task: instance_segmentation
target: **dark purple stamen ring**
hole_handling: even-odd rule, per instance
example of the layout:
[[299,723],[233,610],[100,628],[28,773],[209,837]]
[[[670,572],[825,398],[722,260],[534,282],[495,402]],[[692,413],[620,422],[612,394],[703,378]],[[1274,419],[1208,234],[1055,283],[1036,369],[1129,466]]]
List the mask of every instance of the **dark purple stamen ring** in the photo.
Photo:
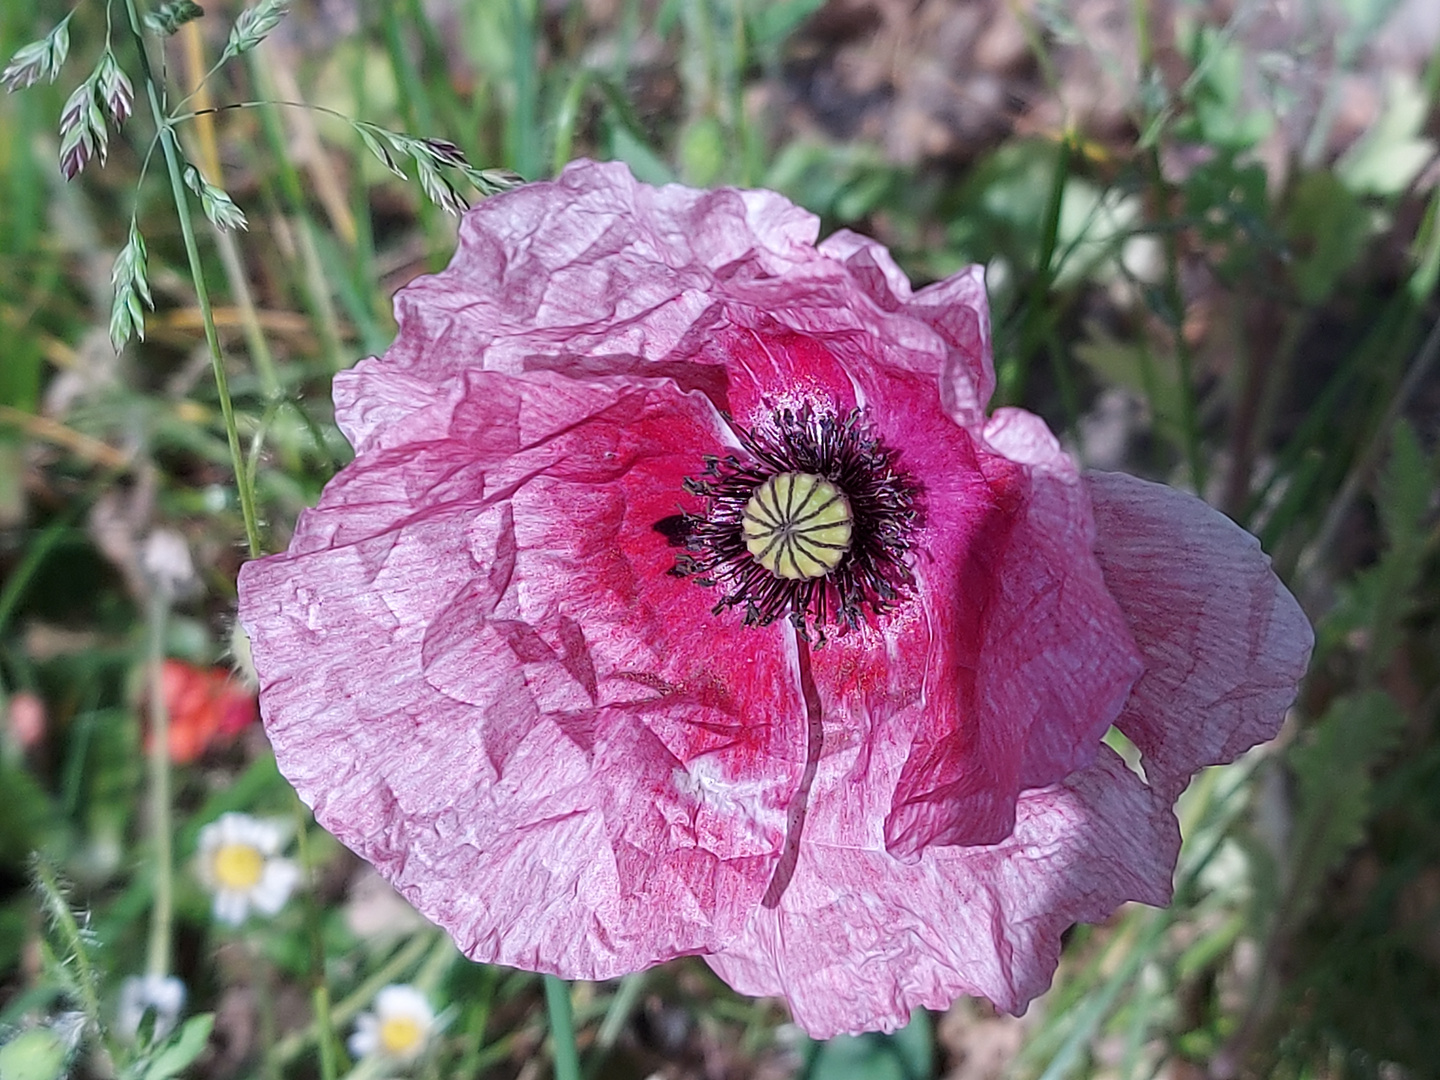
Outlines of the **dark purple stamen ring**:
[[[921,486],[898,467],[897,455],[871,432],[859,408],[841,416],[806,405],[796,410],[779,408],[766,424],[736,430],[745,455],[706,456],[704,473],[685,479],[684,489],[708,503],[703,513],[688,513],[656,523],[656,528],[687,551],[679,557],[672,573],[722,591],[712,613],[743,606],[746,625],[766,625],[786,615],[804,636],[812,625],[824,640],[824,627],[857,628],[868,616],[890,610],[915,584],[907,559],[921,516]],[[785,472],[819,475],[839,489],[850,503],[854,523],[849,549],[831,572],[818,578],[782,579],[753,558],[745,543],[744,510],[755,491],[773,477]]]

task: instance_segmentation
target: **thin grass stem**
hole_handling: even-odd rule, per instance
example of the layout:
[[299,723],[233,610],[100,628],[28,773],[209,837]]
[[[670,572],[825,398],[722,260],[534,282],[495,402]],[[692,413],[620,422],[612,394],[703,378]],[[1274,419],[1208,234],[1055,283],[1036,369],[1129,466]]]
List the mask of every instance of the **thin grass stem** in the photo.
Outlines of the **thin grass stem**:
[[642,971],[625,976],[621,981],[606,1010],[596,1037],[596,1049],[603,1051],[610,1049],[618,1040],[629,1017],[638,1003],[646,981],[646,973]]
[[304,899],[306,933],[309,939],[312,986],[312,1001],[322,1080],[335,1080],[339,1072],[339,1066],[335,1028],[326,976],[325,953],[318,908],[314,894],[315,864],[308,837],[308,814],[297,802],[295,811],[297,822],[297,852],[307,886]]
[[[1160,234],[1164,256],[1164,277],[1162,289],[1166,309],[1164,316],[1170,330],[1179,374],[1179,397],[1182,445],[1191,484],[1195,491],[1203,497],[1206,487],[1206,468],[1202,457],[1191,350],[1184,332],[1185,305],[1180,283],[1179,246],[1175,232],[1166,230]],[[1144,154],[1155,214],[1169,214],[1168,188],[1162,172],[1158,150],[1152,147]]]
[[253,489],[245,482],[244,462],[222,354],[188,205],[179,157],[178,140],[161,107],[160,93],[142,32],[135,0],[124,0],[131,30],[140,62],[153,120],[158,130],[190,271],[203,324],[241,508],[249,554],[258,557],[262,551]]
[[1059,226],[1065,191],[1073,159],[1074,139],[1070,132],[1065,132],[1060,139],[1046,207],[1040,247],[1032,280],[1023,311],[1019,342],[1010,364],[1006,366],[1002,396],[1005,401],[1015,403],[1023,398],[1028,380],[1029,368],[1032,356],[1041,343],[1051,332],[1052,318],[1049,301],[1055,280],[1056,261],[1055,256],[1059,235]]
[[[266,101],[245,104],[259,109],[262,129],[277,167],[280,191],[295,226],[296,250],[294,281],[302,293],[330,371],[337,372],[346,366],[341,330],[332,295],[324,277],[315,273],[318,226],[310,211],[303,181],[287,150],[287,138],[278,106],[282,104],[303,111],[310,107],[304,102],[278,102]],[[268,98],[281,69],[273,70],[259,49],[247,54],[249,71],[258,89]],[[357,225],[347,203],[342,214],[339,207],[327,202],[335,233],[347,248],[354,248]],[[315,111],[349,120],[342,115],[317,106]]]
[[[278,371],[263,330],[244,270],[235,236],[231,231],[212,226],[212,233],[240,319],[248,349],[267,397],[276,398],[281,392]],[[197,110],[209,109],[211,102],[204,71],[203,41],[199,33],[199,23],[191,21],[181,28],[188,80],[192,83],[192,92],[185,100],[195,100]],[[220,162],[213,114],[203,113],[196,118],[195,139],[201,173],[211,183],[220,183],[223,172]]]
[[173,933],[173,838],[171,766],[169,750],[171,717],[164,695],[164,640],[170,605],[168,592],[163,586],[152,589],[149,605],[147,664],[149,684],[150,743],[148,757],[153,888],[146,971],[150,976],[163,977],[169,973]]
[[554,123],[553,147],[551,170],[553,174],[558,174],[570,159],[577,125],[584,96],[594,76],[589,69],[581,68],[572,78],[556,112]]

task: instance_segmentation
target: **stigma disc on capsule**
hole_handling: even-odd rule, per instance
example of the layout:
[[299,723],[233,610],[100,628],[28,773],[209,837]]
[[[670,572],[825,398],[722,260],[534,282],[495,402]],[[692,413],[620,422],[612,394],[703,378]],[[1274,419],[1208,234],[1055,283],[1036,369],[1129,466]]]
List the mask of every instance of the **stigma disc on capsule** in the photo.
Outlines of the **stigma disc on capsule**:
[[754,560],[777,577],[789,580],[812,579],[826,576],[839,565],[851,545],[853,514],[844,492],[823,477],[808,473],[786,472],[775,475],[757,487],[743,510],[743,531],[747,549]]

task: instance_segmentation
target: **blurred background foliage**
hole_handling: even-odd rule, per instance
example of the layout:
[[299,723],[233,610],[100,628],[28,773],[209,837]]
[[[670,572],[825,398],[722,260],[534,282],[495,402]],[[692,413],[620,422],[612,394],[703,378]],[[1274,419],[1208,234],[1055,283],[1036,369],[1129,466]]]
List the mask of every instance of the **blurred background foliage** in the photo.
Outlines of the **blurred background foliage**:
[[[616,984],[574,987],[575,1024],[588,1076],[839,1077],[1440,1077],[1440,507],[1439,163],[1440,10],[1422,0],[1200,3],[1177,0],[317,0],[302,2],[200,84],[246,17],[238,2],[138,6],[176,24],[151,51],[170,106],[194,92],[176,132],[196,175],[185,228],[176,216],[125,3],[82,2],[70,14],[64,71],[0,102],[0,706],[0,1076],[45,1080],[63,1075],[337,1076],[351,1068],[343,1034],[387,981],[418,985],[441,1010],[434,1038],[410,1071],[420,1076],[545,1076],[550,1068],[539,980],[465,962],[307,819],[278,775],[256,724],[222,730],[211,688],[193,708],[169,696],[160,660],[225,664],[245,528],[186,235],[194,237],[263,546],[272,551],[350,453],[329,415],[329,376],[389,342],[394,289],[448,260],[456,227],[413,139],[447,140],[476,168],[542,179],[576,156],[623,159],[642,180],[774,187],[837,227],[878,237],[919,285],[983,261],[994,307],[1000,400],[1040,412],[1090,467],[1123,469],[1196,490],[1257,535],[1318,626],[1313,670],[1280,741],[1198,779],[1179,807],[1186,839],[1171,909],[1128,908],[1104,926],[1075,928],[1053,990],[1018,1020],[965,1000],[894,1035],[809,1043],[774,1004],[737,999],[698,963],[676,963]],[[311,884],[273,920],[219,926],[190,867],[202,826],[230,810],[288,819]],[[73,88],[100,70],[107,41],[134,87],[136,111],[73,182],[60,177],[61,116]],[[153,967],[158,910],[195,1019],[166,1035],[154,1014],[127,1033],[115,1017],[122,978]],[[144,340],[112,348],[112,270],[133,222],[149,250]],[[0,5],[0,56],[46,37],[70,9],[49,2]],[[195,743],[191,758],[144,735],[157,695]],[[208,184],[248,215],[248,231],[213,229],[217,199]],[[167,562],[157,536],[182,539],[194,567]]]

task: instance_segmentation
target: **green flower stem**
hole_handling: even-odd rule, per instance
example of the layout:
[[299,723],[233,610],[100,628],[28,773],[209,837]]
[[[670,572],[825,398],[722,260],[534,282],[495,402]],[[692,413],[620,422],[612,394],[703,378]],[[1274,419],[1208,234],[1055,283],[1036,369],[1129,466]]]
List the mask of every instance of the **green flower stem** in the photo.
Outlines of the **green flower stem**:
[[427,995],[433,994],[460,955],[447,935],[437,935],[434,945],[424,963],[411,981],[411,985]]
[[552,1053],[555,1069],[555,1080],[582,1080],[576,1043],[569,984],[555,976],[546,974],[543,978],[552,1038]]
[[571,159],[575,132],[580,119],[581,107],[584,97],[594,78],[594,72],[589,67],[581,69],[574,74],[562,98],[552,123],[553,131],[553,152],[550,169],[553,174],[558,174]]
[[[331,1022],[336,1025],[347,1023],[371,1004],[378,991],[391,983],[398,981],[418,963],[431,948],[437,937],[433,933],[420,933],[395,952],[387,961],[349,995],[334,1005],[331,1011]],[[322,1038],[318,1022],[303,1030],[287,1036],[280,1041],[268,1056],[280,1069],[289,1064],[311,1043]]]
[[44,854],[37,852],[33,857],[32,867],[37,888],[54,932],[65,949],[65,965],[73,968],[73,977],[67,981],[88,1021],[97,1030],[101,1030],[98,977],[89,955],[89,944],[61,887],[57,872]]
[[209,296],[203,273],[197,244],[190,217],[175,133],[161,108],[157,84],[142,34],[135,0],[124,0],[145,81],[148,101],[161,144],[203,325],[222,414],[245,527],[249,554],[254,558],[262,552],[253,490],[246,481],[238,432]]
[[164,635],[170,601],[162,589],[155,589],[149,601],[150,608],[147,665],[149,685],[150,745],[148,757],[152,870],[154,881],[146,971],[153,976],[168,975],[172,946],[173,916],[173,871],[171,765],[169,754],[170,716],[163,694]]
[[328,986],[322,982],[314,987],[312,994],[312,1004],[321,1032],[319,1041],[320,1061],[320,1070],[323,1080],[333,1080],[338,1074],[338,1061],[335,1034],[331,1016]]
[[[1180,417],[1183,439],[1183,448],[1192,487],[1203,499],[1206,489],[1206,471],[1201,450],[1198,413],[1191,351],[1184,333],[1185,300],[1180,286],[1178,230],[1164,229],[1160,233],[1164,255],[1164,279],[1162,286],[1166,322],[1170,330],[1180,378]],[[1158,149],[1152,144],[1142,156],[1157,213],[1168,213],[1171,203],[1169,187],[1163,176]]]
[[[237,308],[247,347],[256,367],[266,398],[277,400],[283,393],[274,359],[267,342],[246,277],[236,238],[233,232],[211,224],[211,232],[226,275],[226,281]],[[194,99],[198,109],[210,108],[211,103],[207,81],[213,71],[204,71],[203,41],[197,20],[181,26],[179,37],[183,45],[186,77],[192,89],[185,100]],[[201,173],[207,181],[223,185],[223,181],[213,119],[208,116],[196,123],[191,149],[197,153]],[[298,463],[291,462],[286,465],[298,472]]]
[[306,929],[311,951],[310,963],[313,982],[312,993],[312,1006],[314,1010],[322,1080],[335,1080],[339,1069],[336,1032],[326,977],[325,958],[319,907],[315,899],[314,886],[316,878],[315,865],[308,838],[309,815],[296,801],[297,830],[297,850],[307,886],[304,899]]
[[[259,990],[256,1000],[257,1008],[258,1033],[261,1047],[275,1047],[277,1043],[276,993],[277,983],[274,970],[267,965],[263,966],[251,952],[251,959],[253,978]],[[283,1073],[282,1068],[273,1055],[267,1053],[260,1059],[259,1074],[262,1080],[282,1080]]]
[[595,1051],[602,1054],[611,1049],[618,1040],[629,1017],[638,1003],[646,981],[646,972],[640,971],[623,977],[606,1010],[595,1040]]
[[481,984],[477,992],[468,997],[465,1050],[453,1075],[460,1077],[478,1077],[482,1071],[481,1059],[493,1050],[494,1043],[486,1047],[484,1041],[499,976],[499,970],[491,965],[481,965]]

